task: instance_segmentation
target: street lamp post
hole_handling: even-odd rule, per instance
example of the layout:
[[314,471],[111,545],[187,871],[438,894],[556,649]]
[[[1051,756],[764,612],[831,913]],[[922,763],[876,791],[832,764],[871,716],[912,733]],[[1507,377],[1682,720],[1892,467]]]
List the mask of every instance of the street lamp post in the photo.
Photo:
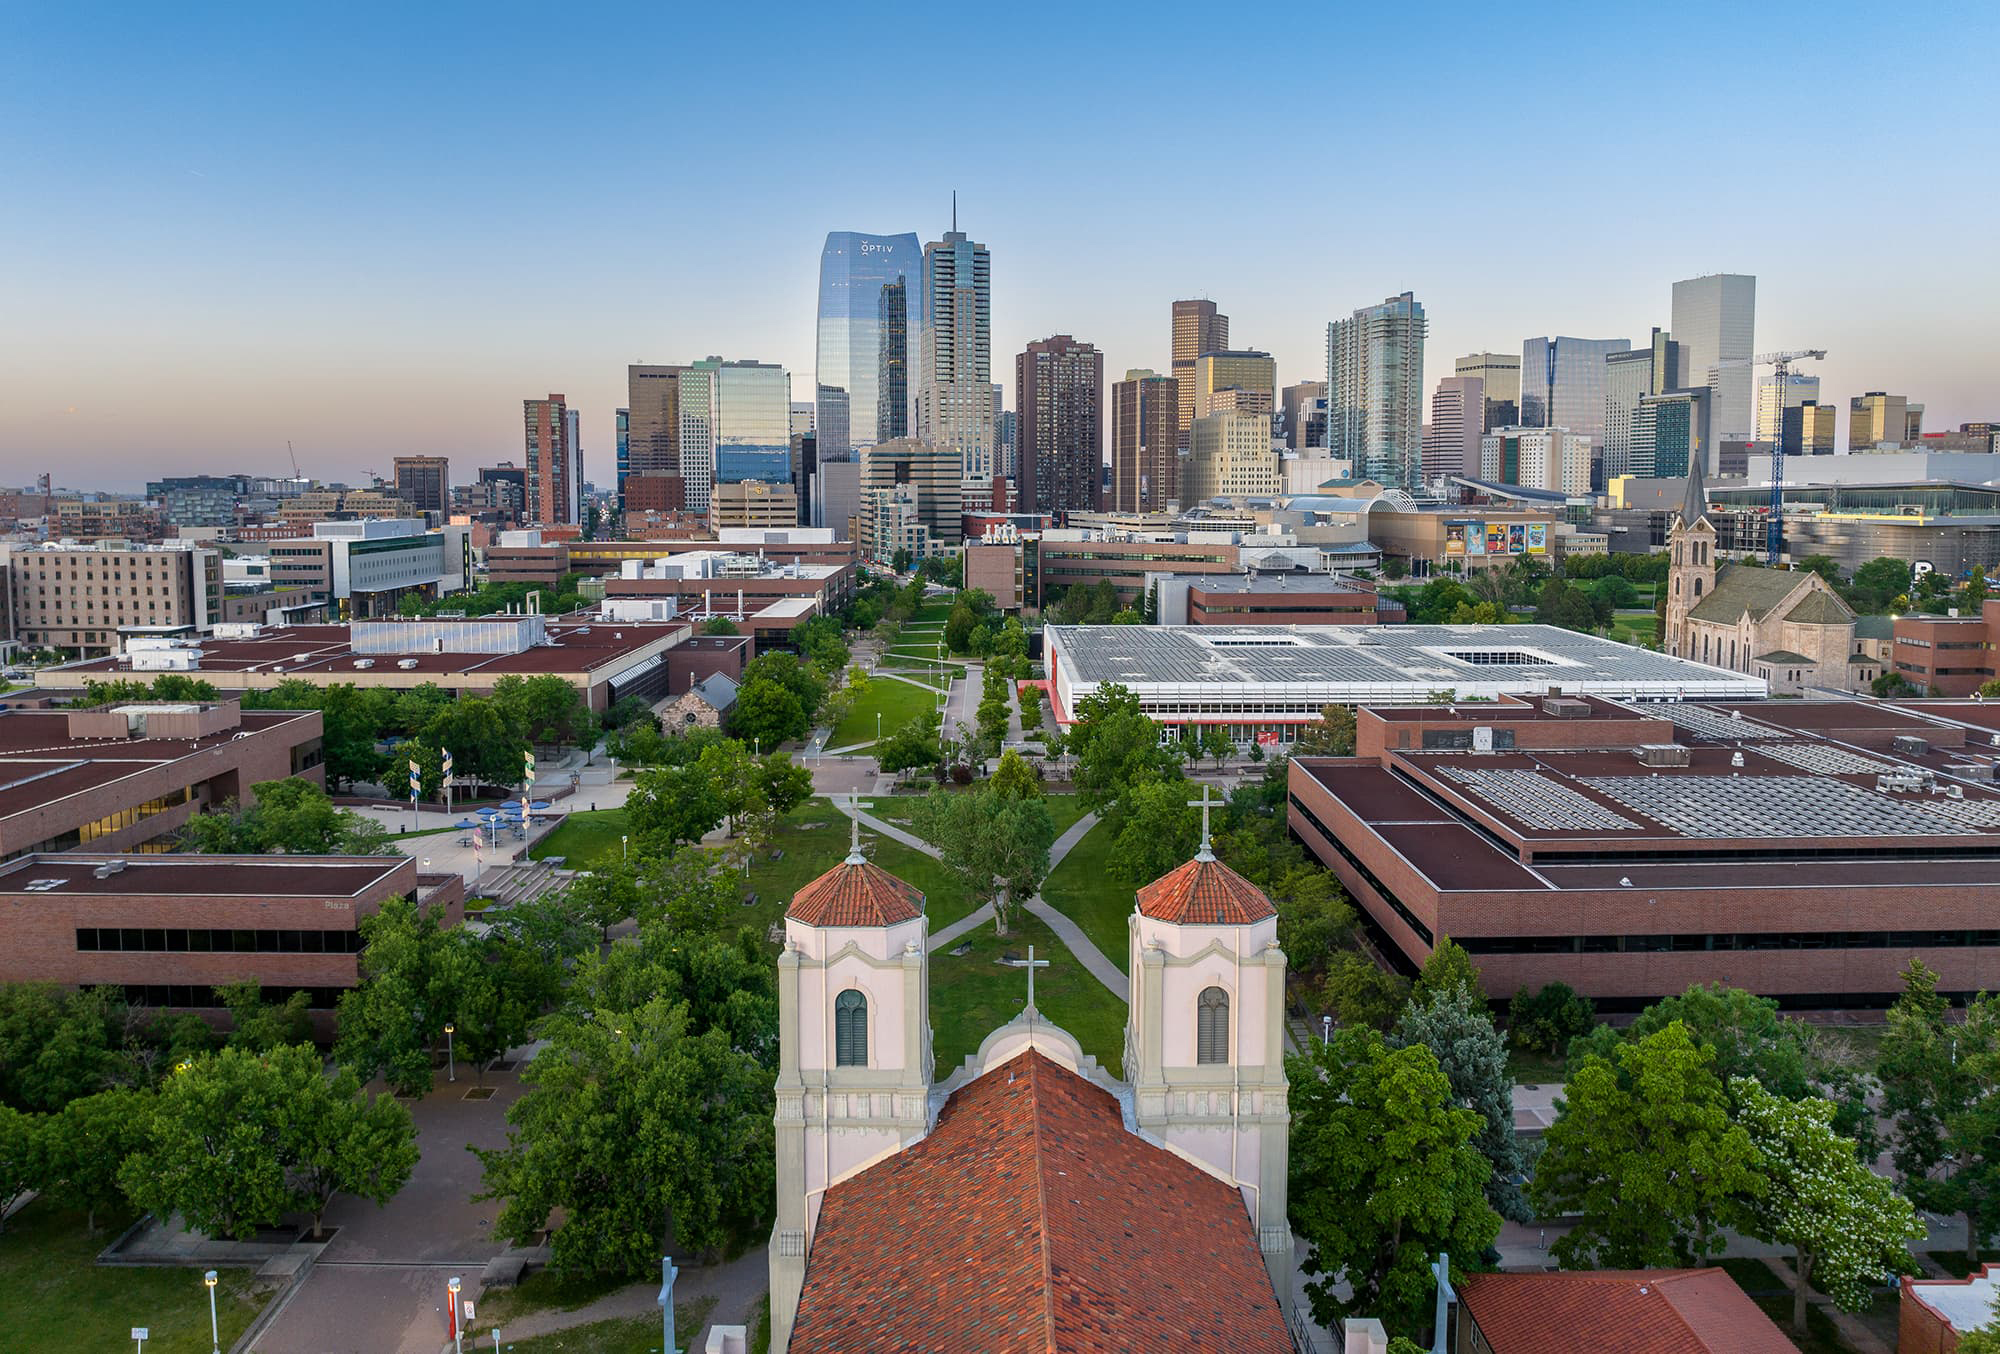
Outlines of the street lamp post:
[[455,1081],[455,1058],[453,1037],[455,1033],[455,1023],[447,1022],[443,1028],[447,1038],[448,1066],[448,1081]]
[[1330,1030],[1333,1018],[1329,1015],[1323,1015],[1322,1019],[1323,1025],[1323,1045],[1330,1045]]
[[621,834],[621,859],[627,858],[628,854],[628,848],[629,836],[625,834]]
[[211,1311],[212,1345],[213,1354],[220,1354],[219,1345],[219,1326],[217,1318],[216,1299],[215,1292],[218,1279],[217,1270],[209,1269],[204,1276],[204,1283],[207,1289]]
[[462,1338],[459,1314],[459,1296],[462,1284],[460,1276],[452,1276],[448,1282],[448,1290],[451,1313],[451,1332],[454,1344],[455,1354],[462,1354]]

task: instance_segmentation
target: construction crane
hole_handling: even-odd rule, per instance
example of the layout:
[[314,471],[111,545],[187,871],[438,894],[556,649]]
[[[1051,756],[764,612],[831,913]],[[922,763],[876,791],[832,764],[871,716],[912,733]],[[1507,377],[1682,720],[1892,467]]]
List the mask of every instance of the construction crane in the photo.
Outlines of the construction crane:
[[288,453],[294,473],[294,481],[302,480],[292,441],[288,438],[287,443]]
[[1804,360],[1825,360],[1826,350],[1793,350],[1758,355],[1749,359],[1726,359],[1717,364],[1718,368],[1770,365],[1774,370],[1779,416],[1778,436],[1771,445],[1771,479],[1766,542],[1767,564],[1773,568],[1778,564],[1782,546],[1783,467],[1784,455],[1782,426],[1786,380],[1792,373],[1792,363]]

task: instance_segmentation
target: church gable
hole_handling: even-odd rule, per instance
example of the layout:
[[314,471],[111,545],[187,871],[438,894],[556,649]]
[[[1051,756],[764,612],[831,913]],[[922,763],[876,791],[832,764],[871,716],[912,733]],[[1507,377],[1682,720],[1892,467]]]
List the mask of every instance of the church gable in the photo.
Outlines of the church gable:
[[1714,588],[1688,612],[1691,620],[1733,625],[1747,616],[1754,622],[1762,622],[1813,580],[1825,585],[1817,576],[1744,565],[1730,564],[1719,567]]

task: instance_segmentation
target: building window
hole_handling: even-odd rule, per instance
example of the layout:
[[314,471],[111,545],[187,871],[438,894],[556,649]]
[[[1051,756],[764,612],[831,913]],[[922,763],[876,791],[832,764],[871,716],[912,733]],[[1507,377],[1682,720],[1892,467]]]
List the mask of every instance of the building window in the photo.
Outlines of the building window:
[[867,1004],[865,996],[856,989],[847,989],[837,996],[835,1007],[835,1027],[836,1067],[867,1067]]
[[1229,1061],[1228,1050],[1229,999],[1221,987],[1210,986],[1201,992],[1197,1002],[1197,1064],[1225,1064]]

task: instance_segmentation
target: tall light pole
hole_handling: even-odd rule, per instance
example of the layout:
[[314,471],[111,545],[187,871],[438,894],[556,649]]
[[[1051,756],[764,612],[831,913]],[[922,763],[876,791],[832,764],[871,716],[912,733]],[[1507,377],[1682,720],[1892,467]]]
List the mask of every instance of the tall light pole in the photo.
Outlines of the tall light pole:
[[629,835],[621,834],[621,860],[627,858],[628,852]]
[[455,1023],[448,1022],[442,1027],[447,1037],[448,1065],[448,1081],[455,1081],[455,1059],[453,1037],[455,1033]]
[[451,1311],[451,1331],[456,1354],[462,1354],[462,1340],[459,1313],[459,1296],[462,1284],[460,1276],[452,1276],[448,1281],[448,1292]]
[[204,1283],[207,1289],[211,1311],[212,1345],[213,1354],[220,1354],[219,1345],[219,1326],[217,1318],[216,1299],[215,1292],[218,1280],[217,1270],[209,1269],[204,1276]]

